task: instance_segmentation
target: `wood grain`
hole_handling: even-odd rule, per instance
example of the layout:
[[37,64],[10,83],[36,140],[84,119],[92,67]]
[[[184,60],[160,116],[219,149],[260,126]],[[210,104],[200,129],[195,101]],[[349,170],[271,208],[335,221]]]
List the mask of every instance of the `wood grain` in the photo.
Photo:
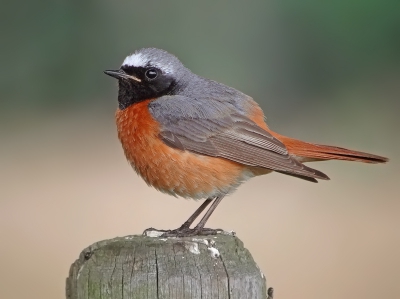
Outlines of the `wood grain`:
[[72,265],[66,283],[66,299],[74,299],[111,298],[115,299],[132,298],[163,299],[171,298],[178,299],[200,298],[204,299],[227,298],[225,299],[267,298],[265,277],[255,263],[249,251],[245,249],[242,242],[236,237],[224,235],[190,238],[154,238],[142,236],[134,236],[120,237],[95,243],[82,251],[78,259]]

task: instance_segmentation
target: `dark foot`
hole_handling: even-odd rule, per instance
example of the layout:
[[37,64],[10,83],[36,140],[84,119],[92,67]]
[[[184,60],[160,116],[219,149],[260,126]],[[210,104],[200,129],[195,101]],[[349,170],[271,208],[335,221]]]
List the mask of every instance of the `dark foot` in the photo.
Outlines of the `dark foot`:
[[215,235],[223,231],[222,229],[215,229],[205,228],[199,229],[193,228],[195,229],[185,228],[179,228],[177,229],[168,231],[164,233],[163,233],[162,237],[183,237],[200,236]]
[[221,229],[216,229],[204,228],[200,229],[196,228],[192,229],[187,227],[180,227],[180,228],[173,230],[160,230],[152,228],[146,229],[143,233],[143,235],[153,237],[182,237],[201,236],[214,235],[225,232]]

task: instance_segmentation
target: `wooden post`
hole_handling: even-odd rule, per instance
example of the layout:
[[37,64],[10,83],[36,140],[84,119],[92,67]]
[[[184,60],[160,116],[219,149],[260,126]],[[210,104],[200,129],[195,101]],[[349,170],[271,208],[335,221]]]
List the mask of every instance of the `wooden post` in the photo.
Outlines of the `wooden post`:
[[237,237],[219,234],[214,236],[178,238],[166,238],[142,236],[134,236],[120,237],[95,243],[84,250],[72,265],[66,283],[66,299],[73,299],[121,299],[126,298],[168,299],[199,298],[260,299],[272,298],[272,289],[268,289],[269,297],[266,293],[266,281],[263,274],[255,263],[249,251],[244,248],[243,244]]

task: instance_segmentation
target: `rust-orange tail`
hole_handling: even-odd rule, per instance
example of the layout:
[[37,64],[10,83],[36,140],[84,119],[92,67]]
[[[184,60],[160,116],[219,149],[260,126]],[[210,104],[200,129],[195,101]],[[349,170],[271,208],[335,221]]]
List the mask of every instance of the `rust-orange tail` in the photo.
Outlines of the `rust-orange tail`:
[[283,143],[284,143],[290,153],[299,157],[307,158],[304,161],[327,160],[334,159],[338,160],[357,161],[367,163],[384,163],[388,161],[388,158],[358,151],[351,150],[339,147],[334,146],[314,144],[294,139],[284,136],[278,134],[270,131],[271,134],[278,139]]

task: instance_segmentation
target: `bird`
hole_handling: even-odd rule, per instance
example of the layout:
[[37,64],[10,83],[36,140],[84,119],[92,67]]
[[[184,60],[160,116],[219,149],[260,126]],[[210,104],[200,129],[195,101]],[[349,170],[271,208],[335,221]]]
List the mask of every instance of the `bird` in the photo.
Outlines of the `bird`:
[[[383,163],[389,161],[385,157],[335,146],[323,145],[306,142],[281,135],[271,130],[266,124],[263,110],[251,97],[231,87],[197,75],[183,65],[177,57],[164,50],[155,48],[141,48],[126,57],[118,70],[105,70],[104,73],[118,80],[118,107],[115,114],[118,136],[127,159],[132,167],[147,184],[162,192],[173,196],[205,201],[199,207],[179,228],[170,230],[159,230],[163,236],[173,236],[178,237],[215,234],[221,231],[204,227],[207,221],[223,198],[235,191],[241,184],[253,177],[275,172],[312,182],[319,180],[329,180],[328,176],[322,172],[306,166],[305,162],[332,160],[356,161],[368,163]],[[191,229],[192,224],[209,205],[201,220]]]

